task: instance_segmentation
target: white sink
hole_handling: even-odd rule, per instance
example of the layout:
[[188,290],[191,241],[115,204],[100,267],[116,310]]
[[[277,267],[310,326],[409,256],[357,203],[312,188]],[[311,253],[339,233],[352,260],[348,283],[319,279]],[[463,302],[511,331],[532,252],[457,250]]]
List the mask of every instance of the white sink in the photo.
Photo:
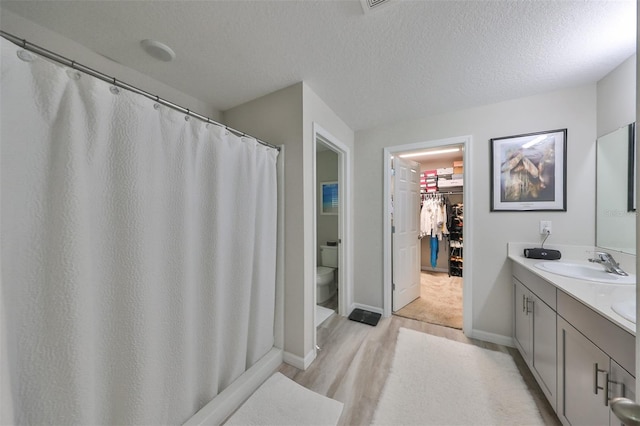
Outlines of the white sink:
[[611,305],[612,310],[626,319],[636,324],[636,300],[631,301],[621,302],[615,303]]
[[623,276],[606,272],[601,264],[579,263],[560,261],[545,261],[534,264],[537,269],[568,277],[573,278],[602,283],[623,284],[636,284],[636,279],[635,275]]

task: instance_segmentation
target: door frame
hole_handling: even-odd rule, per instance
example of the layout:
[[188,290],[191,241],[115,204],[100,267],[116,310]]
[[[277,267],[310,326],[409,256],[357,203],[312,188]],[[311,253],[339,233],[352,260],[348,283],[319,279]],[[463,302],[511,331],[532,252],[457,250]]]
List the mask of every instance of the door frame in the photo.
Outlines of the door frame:
[[[338,154],[338,194],[339,202],[338,225],[338,307],[337,314],[343,316],[348,315],[350,308],[353,303],[353,266],[352,209],[352,182],[351,149],[317,123],[313,121],[312,162],[313,166],[313,217],[312,221],[313,233],[313,247],[314,265],[317,264],[317,187],[316,152],[318,140]],[[316,297],[316,274],[314,269],[313,276],[313,304],[311,308],[315,313]],[[316,347],[316,327],[314,321],[314,351]]]
[[[472,135],[433,140],[403,145],[390,146],[383,148],[383,293],[383,314],[386,318],[392,315],[392,268],[391,201],[390,183],[391,179],[391,160],[393,155],[401,152],[410,151],[455,145],[462,145],[464,166],[463,177],[464,193],[463,197],[465,222],[471,225],[473,208],[471,201],[472,188],[471,169]],[[473,254],[471,249],[473,245],[473,233],[469,231],[467,226],[463,230],[465,246],[464,261],[463,296],[463,331],[465,335],[471,335],[473,329],[472,324],[472,278],[471,274]]]

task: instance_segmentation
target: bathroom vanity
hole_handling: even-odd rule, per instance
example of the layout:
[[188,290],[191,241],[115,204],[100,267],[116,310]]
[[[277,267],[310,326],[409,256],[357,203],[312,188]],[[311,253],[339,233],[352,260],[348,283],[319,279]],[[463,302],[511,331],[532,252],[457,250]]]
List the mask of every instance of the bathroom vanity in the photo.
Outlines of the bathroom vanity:
[[[524,258],[523,253],[524,244],[509,244],[509,255],[512,265],[512,278],[514,294],[514,342],[542,390],[564,425],[620,425],[619,421],[609,412],[609,399],[622,396],[635,400],[635,338],[636,326],[629,315],[622,316],[611,308],[635,302],[635,279],[627,279],[623,284],[573,278],[546,271],[540,263],[545,261]],[[571,248],[565,247],[561,251],[570,255],[579,265],[582,260],[586,269],[590,267],[587,261],[588,247]]]

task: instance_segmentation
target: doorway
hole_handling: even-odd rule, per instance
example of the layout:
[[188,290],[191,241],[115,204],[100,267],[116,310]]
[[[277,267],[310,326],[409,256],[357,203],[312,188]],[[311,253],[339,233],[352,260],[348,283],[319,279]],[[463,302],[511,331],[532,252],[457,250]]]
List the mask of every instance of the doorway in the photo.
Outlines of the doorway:
[[[385,176],[384,183],[385,215],[384,222],[385,226],[384,239],[385,260],[383,265],[385,282],[384,305],[385,316],[395,314],[423,321],[462,329],[466,332],[471,331],[471,277],[463,271],[469,271],[471,255],[470,232],[464,230],[464,219],[469,223],[471,207],[469,202],[471,191],[469,179],[464,178],[469,175],[471,136],[460,137],[385,148]],[[415,237],[420,239],[419,270],[419,291],[408,304],[397,289],[403,289],[402,274],[393,268],[398,268],[396,257],[403,257],[400,246],[395,245],[398,229],[394,227],[405,216],[405,221],[417,219],[420,225]],[[420,191],[420,208],[408,208],[409,203],[393,200],[397,190],[398,170],[394,176],[393,164],[399,160],[419,163]],[[422,213],[427,212],[435,214],[436,209],[446,221],[438,220],[438,227],[428,219],[425,225]]]
[[[351,265],[352,254],[350,188],[351,184],[350,149],[316,123],[314,123],[313,153],[314,177],[314,213],[313,218],[315,258],[314,289],[315,330],[335,313],[344,317],[352,303],[352,290]],[[314,333],[314,348],[316,339],[316,333]]]
[[318,136],[316,144],[316,225],[315,229],[316,235],[316,290],[315,327],[319,326],[338,310],[338,293],[339,273],[338,262],[339,250],[338,243],[340,239],[338,234],[339,224],[339,206],[338,155],[322,138]]

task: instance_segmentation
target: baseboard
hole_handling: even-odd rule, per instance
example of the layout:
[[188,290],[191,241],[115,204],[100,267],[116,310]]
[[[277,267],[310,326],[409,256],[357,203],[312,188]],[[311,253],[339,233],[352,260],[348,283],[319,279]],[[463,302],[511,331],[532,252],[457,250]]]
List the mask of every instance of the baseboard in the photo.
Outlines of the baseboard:
[[363,304],[357,303],[353,303],[349,309],[349,313],[350,313],[355,309],[357,308],[376,313],[383,315],[383,309],[381,308],[371,306]]
[[284,352],[283,357],[283,362],[284,362],[301,370],[306,370],[311,364],[315,360],[316,352],[312,350],[303,358],[288,352]]
[[421,271],[428,272],[437,272],[448,273],[450,269],[446,268],[433,268],[430,266],[422,266],[421,269]]
[[515,347],[514,341],[512,336],[506,336],[487,332],[475,329],[472,329],[471,333],[467,337],[501,345],[509,347]]
[[223,423],[258,387],[276,371],[282,362],[283,358],[282,350],[274,347],[255,364],[250,368],[187,421],[183,425],[188,426],[211,425],[218,425]]

